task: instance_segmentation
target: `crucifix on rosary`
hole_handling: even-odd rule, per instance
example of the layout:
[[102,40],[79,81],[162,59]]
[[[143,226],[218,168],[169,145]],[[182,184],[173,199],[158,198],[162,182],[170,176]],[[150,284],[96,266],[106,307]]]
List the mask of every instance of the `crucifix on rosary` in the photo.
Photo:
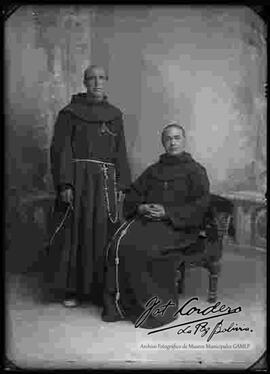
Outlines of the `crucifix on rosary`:
[[103,122],[101,122],[100,125],[99,130],[101,135],[104,135],[105,133],[109,134],[113,136],[116,136],[116,133],[112,132],[109,127],[109,123]]

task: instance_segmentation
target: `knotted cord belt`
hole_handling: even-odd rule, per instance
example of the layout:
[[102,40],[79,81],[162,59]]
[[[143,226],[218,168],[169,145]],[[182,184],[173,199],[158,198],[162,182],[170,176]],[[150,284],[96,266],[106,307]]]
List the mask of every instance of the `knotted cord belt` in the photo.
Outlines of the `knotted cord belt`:
[[[74,162],[87,162],[96,163],[100,165],[102,169],[103,173],[104,187],[104,195],[109,219],[114,225],[118,220],[118,212],[117,195],[116,174],[115,170],[115,166],[113,163],[92,159],[76,159],[78,158],[71,160]],[[111,210],[108,189],[108,180],[109,178],[108,173],[108,169],[109,165],[113,167],[113,178],[114,194],[114,198],[115,214],[113,218]]]
[[[115,282],[116,287],[115,300],[115,305],[122,319],[126,318],[124,317],[125,311],[121,309],[120,302],[120,297],[119,266],[120,262],[119,253],[119,249],[120,243],[122,239],[127,233],[128,230],[133,222],[135,222],[135,218],[130,221],[124,221],[123,223],[118,229],[115,233],[110,243],[108,244],[106,254],[106,263],[108,263],[109,259],[109,252],[112,247],[112,243],[117,239],[116,244],[115,251],[115,257],[114,261],[115,267]],[[117,237],[119,235],[118,239]]]
[[[113,163],[100,161],[99,160],[89,159],[74,159],[71,161],[76,162],[89,162],[96,163],[101,165],[103,171],[104,189],[105,200],[109,219],[114,224],[117,222],[118,218],[118,211],[117,196],[116,179],[115,166]],[[108,178],[109,180],[108,171],[108,166],[110,166],[114,167],[113,172],[114,193],[115,207],[115,215],[113,218],[110,207],[110,203],[108,191]],[[47,252],[49,251],[48,250],[51,246],[57,234],[63,226],[71,210],[74,210],[72,204],[69,204],[62,220],[51,237],[48,244],[47,248]]]
[[66,210],[63,218],[60,223],[56,228],[56,229],[50,238],[47,247],[46,245],[46,250],[47,254],[49,254],[49,250],[52,245],[53,241],[54,241],[55,237],[60,230],[63,226],[69,214],[72,210],[74,210],[73,206],[70,202]]

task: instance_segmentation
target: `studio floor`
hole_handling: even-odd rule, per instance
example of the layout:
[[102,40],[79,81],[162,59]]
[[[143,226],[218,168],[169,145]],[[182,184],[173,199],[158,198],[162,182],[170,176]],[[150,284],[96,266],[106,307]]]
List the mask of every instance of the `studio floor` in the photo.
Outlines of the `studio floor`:
[[[250,249],[240,249],[231,245],[224,245],[222,271],[219,279],[218,290],[218,301],[232,308],[241,306],[242,312],[209,320],[209,326],[212,331],[218,321],[223,320],[222,327],[227,328],[233,321],[235,326],[248,327],[249,331],[226,332],[214,335],[211,340],[207,342],[208,335],[204,336],[200,333],[195,333],[195,324],[191,325],[191,334],[177,334],[179,329],[175,328],[154,334],[148,335],[151,330],[136,328],[129,322],[104,323],[101,319],[101,310],[86,303],[76,308],[68,309],[62,306],[60,302],[46,303],[42,302],[42,275],[33,268],[29,271],[9,271],[6,275],[6,357],[12,364],[24,369],[89,368],[188,368],[203,369],[208,368],[233,369],[247,369],[259,359],[266,349],[266,252]],[[202,308],[209,306],[207,302],[208,276],[205,269],[193,268],[186,271],[186,285],[185,294],[179,296],[180,305],[196,295],[199,299],[196,306]],[[180,316],[178,324],[201,318],[202,316]],[[175,322],[167,326],[174,326]]]

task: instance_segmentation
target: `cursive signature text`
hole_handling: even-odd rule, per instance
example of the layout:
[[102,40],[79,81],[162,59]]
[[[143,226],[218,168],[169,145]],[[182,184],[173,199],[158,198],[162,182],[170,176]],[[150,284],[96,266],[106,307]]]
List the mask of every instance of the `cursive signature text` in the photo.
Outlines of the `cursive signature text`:
[[176,304],[171,300],[166,303],[161,303],[160,299],[156,296],[150,298],[145,305],[145,309],[137,319],[135,323],[136,328],[140,327],[150,316],[154,317],[159,316],[164,317],[165,313],[171,312],[172,316],[172,320],[179,316],[201,316],[201,317],[188,322],[176,324],[172,326],[160,328],[160,329],[149,332],[148,335],[179,327],[177,334],[191,334],[205,336],[208,334],[207,341],[210,341],[214,335],[227,332],[240,331],[252,331],[247,327],[241,327],[235,326],[233,321],[228,328],[223,326],[224,319],[220,320],[212,330],[207,321],[214,318],[221,317],[241,312],[242,310],[241,306],[234,307],[227,306],[218,301],[213,305],[208,306],[204,308],[199,307],[194,303],[200,300],[196,297],[193,297],[186,301],[183,305],[179,307],[177,311],[173,313],[169,308],[174,307],[175,311]]
[[207,342],[208,342],[216,335],[218,334],[234,332],[247,332],[247,331],[251,332],[254,331],[247,327],[235,325],[235,322],[231,322],[229,326],[225,328],[223,325],[224,321],[223,319],[220,321],[211,329],[211,326],[209,326],[209,322],[201,322],[195,325],[196,326],[190,325],[183,327],[185,328],[180,328],[177,333],[177,335],[186,334],[200,335],[202,337],[206,336],[208,333]]

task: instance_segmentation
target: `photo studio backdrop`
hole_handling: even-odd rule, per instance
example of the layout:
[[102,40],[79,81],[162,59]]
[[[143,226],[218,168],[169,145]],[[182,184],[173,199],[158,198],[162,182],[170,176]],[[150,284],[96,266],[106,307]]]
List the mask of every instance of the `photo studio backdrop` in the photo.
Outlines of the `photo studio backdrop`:
[[[154,5],[142,6],[97,6],[31,5],[18,7],[5,23],[5,120],[7,216],[9,243],[13,235],[15,222],[22,221],[29,223],[29,209],[23,206],[31,206],[31,220],[44,226],[44,213],[41,207],[33,208],[36,202],[54,196],[49,163],[49,148],[58,111],[70,101],[71,95],[84,90],[82,82],[84,68],[90,63],[103,64],[109,71],[108,91],[110,102],[121,108],[124,113],[126,139],[133,180],[163,152],[160,142],[160,132],[165,123],[175,120],[184,125],[187,135],[187,150],[206,167],[210,179],[212,192],[230,195],[234,201],[262,201],[266,190],[266,95],[265,91],[267,64],[266,24],[256,12],[247,6],[158,6]],[[241,223],[250,227],[252,213],[248,213]]]

